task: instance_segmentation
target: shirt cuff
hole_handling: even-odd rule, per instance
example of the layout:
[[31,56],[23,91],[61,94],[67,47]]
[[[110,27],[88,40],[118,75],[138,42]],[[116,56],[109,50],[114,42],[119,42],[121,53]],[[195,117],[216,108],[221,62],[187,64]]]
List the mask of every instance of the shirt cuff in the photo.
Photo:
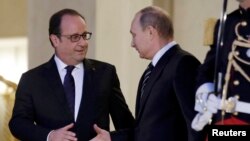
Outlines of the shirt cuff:
[[50,131],[47,137],[46,141],[49,141],[49,137],[52,132],[54,132],[54,130],[53,130],[51,131]]

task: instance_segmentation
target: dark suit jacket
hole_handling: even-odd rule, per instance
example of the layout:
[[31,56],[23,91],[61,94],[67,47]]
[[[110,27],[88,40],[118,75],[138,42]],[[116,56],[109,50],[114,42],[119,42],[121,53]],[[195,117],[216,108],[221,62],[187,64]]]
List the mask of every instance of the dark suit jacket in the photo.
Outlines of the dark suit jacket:
[[[16,93],[16,98],[12,117],[9,124],[10,129],[13,135],[19,139],[25,141],[46,141],[47,134],[52,130],[57,129],[65,126],[70,123],[74,122],[74,118],[69,109],[67,103],[62,83],[53,57],[46,63],[23,74],[20,80]],[[83,93],[77,120],[73,129],[72,129],[76,134],[79,141],[87,141],[96,136],[93,126],[94,122],[104,129],[109,130],[110,121],[109,120],[109,114],[111,115],[114,125],[117,130],[132,127],[134,120],[132,115],[129,110],[121,91],[119,81],[114,66],[100,61],[85,59],[84,62],[84,72]]]
[[178,45],[175,45],[162,56],[159,61],[154,68],[148,81],[142,98],[140,98],[140,90],[142,82],[140,81],[138,90],[136,106],[136,120],[134,136],[135,136],[135,141],[189,141],[200,140],[200,136],[191,129],[191,122],[196,113],[195,113],[194,109],[195,97],[195,80],[197,69],[200,64],[198,60],[195,57],[181,49]]

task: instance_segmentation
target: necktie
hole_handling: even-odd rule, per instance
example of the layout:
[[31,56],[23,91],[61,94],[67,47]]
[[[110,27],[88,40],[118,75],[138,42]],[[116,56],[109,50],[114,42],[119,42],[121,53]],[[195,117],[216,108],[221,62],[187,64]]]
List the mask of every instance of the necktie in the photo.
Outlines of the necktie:
[[141,98],[142,98],[145,88],[146,85],[150,76],[154,66],[153,67],[152,63],[150,63],[144,73],[143,79],[141,87]]
[[71,73],[72,73],[72,70],[76,67],[72,66],[68,66],[64,68],[68,71],[67,72],[65,76],[63,86],[64,84],[64,88],[66,95],[67,100],[69,105],[70,111],[74,114],[75,98],[75,86],[74,79]]

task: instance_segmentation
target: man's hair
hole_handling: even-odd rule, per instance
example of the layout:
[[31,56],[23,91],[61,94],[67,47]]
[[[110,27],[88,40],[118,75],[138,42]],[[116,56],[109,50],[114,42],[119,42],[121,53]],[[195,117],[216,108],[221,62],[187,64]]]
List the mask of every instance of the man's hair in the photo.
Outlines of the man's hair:
[[76,11],[72,9],[63,9],[59,11],[52,15],[49,22],[49,35],[54,34],[56,35],[61,34],[61,30],[60,28],[62,17],[65,15],[72,15],[79,16],[85,20],[85,19],[81,14]]
[[158,32],[160,37],[167,38],[171,37],[172,38],[174,34],[173,25],[171,20],[170,17],[167,12],[160,8],[155,6],[148,6],[139,11],[140,15],[141,13],[140,22],[141,26],[143,30],[145,30],[147,26],[151,26],[155,28]]

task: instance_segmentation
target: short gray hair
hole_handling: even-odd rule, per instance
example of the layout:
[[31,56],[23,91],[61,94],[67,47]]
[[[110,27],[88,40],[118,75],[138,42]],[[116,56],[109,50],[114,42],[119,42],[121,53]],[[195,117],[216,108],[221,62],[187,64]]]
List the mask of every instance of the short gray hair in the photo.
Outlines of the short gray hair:
[[148,6],[139,11],[140,15],[141,13],[140,19],[140,23],[143,30],[145,30],[147,26],[151,26],[155,28],[158,32],[161,37],[166,38],[173,37],[174,33],[173,25],[169,15],[167,12],[160,8],[155,6]]

